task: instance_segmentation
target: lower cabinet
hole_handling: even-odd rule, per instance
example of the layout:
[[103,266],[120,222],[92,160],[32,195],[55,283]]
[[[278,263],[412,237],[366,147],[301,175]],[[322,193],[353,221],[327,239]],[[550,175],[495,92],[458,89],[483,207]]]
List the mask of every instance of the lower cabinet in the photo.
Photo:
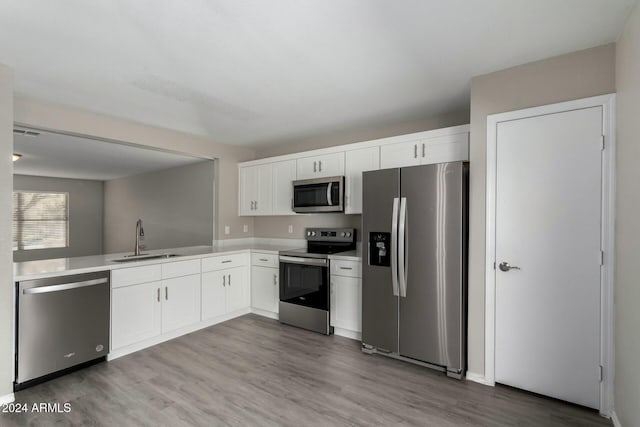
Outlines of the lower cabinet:
[[163,284],[159,281],[116,288],[112,289],[111,304],[112,308],[111,325],[111,348],[116,349],[161,335],[161,289]]
[[356,261],[335,260],[331,260],[330,265],[331,269],[330,290],[330,323],[335,329],[336,334],[347,336],[351,338],[359,339],[362,328],[362,292],[361,263]]
[[200,321],[200,274],[191,275],[154,282],[139,284],[116,288],[112,289],[112,323],[111,327],[112,349],[122,348],[171,331],[194,324]]
[[201,300],[202,320],[207,320],[245,308],[249,307],[250,292],[246,275],[246,267],[238,267],[234,268],[206,272],[202,274],[202,296]]
[[168,279],[162,281],[161,300],[162,298],[162,333],[169,332],[196,323],[200,321],[200,274],[186,276]]
[[279,302],[279,269],[271,267],[252,266],[251,275],[251,304],[253,308],[277,314]]

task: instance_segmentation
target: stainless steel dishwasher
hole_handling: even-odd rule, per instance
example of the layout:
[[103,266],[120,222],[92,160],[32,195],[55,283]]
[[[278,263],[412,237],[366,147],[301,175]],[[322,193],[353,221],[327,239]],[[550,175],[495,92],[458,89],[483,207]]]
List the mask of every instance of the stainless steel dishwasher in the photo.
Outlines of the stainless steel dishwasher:
[[62,374],[74,369],[104,360],[109,350],[110,298],[109,271],[98,272],[16,282],[17,308],[17,317],[16,378],[14,389],[18,390]]

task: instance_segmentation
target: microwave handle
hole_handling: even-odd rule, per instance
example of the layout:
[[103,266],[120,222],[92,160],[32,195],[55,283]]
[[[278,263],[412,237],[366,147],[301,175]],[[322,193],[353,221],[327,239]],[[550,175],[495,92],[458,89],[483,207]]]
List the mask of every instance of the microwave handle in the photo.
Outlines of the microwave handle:
[[332,200],[331,197],[331,191],[333,182],[329,182],[327,188],[327,205],[329,206],[333,206]]

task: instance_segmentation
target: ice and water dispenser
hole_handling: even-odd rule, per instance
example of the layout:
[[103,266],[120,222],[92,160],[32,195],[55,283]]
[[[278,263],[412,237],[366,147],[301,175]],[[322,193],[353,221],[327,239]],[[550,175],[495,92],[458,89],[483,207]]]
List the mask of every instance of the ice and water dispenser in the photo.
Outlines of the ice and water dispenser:
[[376,266],[390,266],[391,233],[387,232],[370,232],[369,239],[369,265]]

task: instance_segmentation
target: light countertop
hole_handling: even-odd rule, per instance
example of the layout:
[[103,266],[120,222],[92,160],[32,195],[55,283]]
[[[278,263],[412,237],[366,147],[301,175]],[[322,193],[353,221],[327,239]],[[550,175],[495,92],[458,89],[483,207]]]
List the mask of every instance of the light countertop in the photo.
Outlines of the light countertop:
[[[158,250],[144,251],[149,254],[163,254],[167,253],[180,255],[178,257],[153,259],[124,262],[117,262],[113,259],[119,259],[130,253],[119,253],[89,256],[19,262],[13,263],[13,271],[14,281],[26,280],[107,270],[112,270],[137,266],[158,264],[206,257],[207,255],[211,256],[244,252],[248,250],[267,253],[277,253],[282,250],[292,249],[297,246],[279,244],[257,243],[240,243],[226,244],[220,248],[209,246],[200,246]],[[361,251],[361,249],[330,255],[330,259],[353,261],[361,261]]]

